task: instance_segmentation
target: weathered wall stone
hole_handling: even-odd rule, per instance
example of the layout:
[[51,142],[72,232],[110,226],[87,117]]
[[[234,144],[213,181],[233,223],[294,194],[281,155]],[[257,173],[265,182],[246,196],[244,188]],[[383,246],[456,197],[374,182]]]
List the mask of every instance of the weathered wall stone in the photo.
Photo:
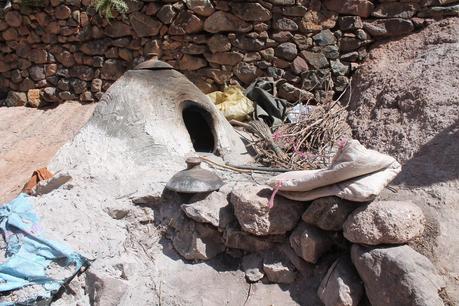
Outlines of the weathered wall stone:
[[[407,34],[427,23],[421,17],[439,17],[457,15],[457,7],[450,1],[419,1],[327,0],[211,1],[197,0],[152,2],[145,0],[130,2],[128,11],[124,16],[116,13],[110,23],[99,15],[87,0],[76,0],[61,2],[54,0],[37,7],[24,8],[16,1],[0,15],[0,98],[0,105],[6,105],[5,99],[9,91],[26,93],[31,89],[39,91],[37,98],[25,105],[43,105],[77,99],[87,102],[95,101],[125,71],[153,54],[183,72],[205,92],[222,88],[226,84],[237,82],[245,86],[261,75],[280,79],[278,93],[292,102],[303,96],[312,97],[312,102],[325,96],[323,81],[332,86],[329,90],[341,93],[349,82],[350,67],[365,59],[368,45],[376,40]],[[93,84],[94,79],[105,81],[102,85],[97,81]]]

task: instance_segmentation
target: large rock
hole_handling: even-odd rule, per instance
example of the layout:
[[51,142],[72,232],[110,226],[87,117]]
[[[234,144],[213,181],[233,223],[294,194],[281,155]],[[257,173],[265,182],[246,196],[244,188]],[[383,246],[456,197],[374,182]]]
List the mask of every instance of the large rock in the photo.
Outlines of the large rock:
[[173,20],[177,13],[176,12],[171,4],[167,5],[165,5],[160,8],[156,15],[156,16],[161,22],[165,24],[169,24],[172,23]]
[[309,70],[308,64],[307,63],[302,57],[298,56],[293,60],[292,65],[292,69],[295,74],[301,74],[301,73],[306,71]]
[[126,281],[112,277],[108,274],[97,271],[90,269],[86,274],[86,285],[87,291],[91,300],[91,304],[97,306],[113,306],[117,305],[121,302],[128,291],[128,284]]
[[45,79],[46,76],[45,75],[44,68],[41,66],[33,66],[29,68],[29,75],[31,79],[37,82],[38,81]]
[[75,66],[74,66],[69,69],[69,73],[70,77],[78,78],[81,80],[87,81],[91,81],[94,77],[94,71],[91,67],[83,65],[77,65]]
[[291,19],[287,18],[280,18],[273,22],[273,27],[275,30],[284,31],[294,31],[298,30],[298,26],[296,22]]
[[105,29],[104,32],[107,36],[115,38],[131,35],[131,28],[129,25],[119,21],[113,21],[115,22],[111,22]]
[[459,19],[453,18],[434,23],[421,31],[397,40],[378,45],[370,54],[366,63],[360,67],[353,79],[351,102],[349,106],[349,121],[356,138],[369,147],[393,156],[404,164],[402,173],[397,180],[402,179],[411,186],[428,186],[435,182],[444,182],[456,179],[459,168],[458,163],[452,163],[451,155],[458,150],[453,139],[457,129],[457,105],[455,97],[459,86],[459,69],[456,65],[459,39]]
[[408,242],[422,234],[424,229],[425,219],[423,212],[418,206],[411,202],[407,201],[382,201],[378,202],[372,202],[371,204],[359,207],[354,212],[350,214],[343,226],[344,233],[344,237],[350,241],[356,243],[371,245],[386,244],[400,244]]
[[233,42],[232,40],[233,46],[234,46],[242,50],[247,51],[259,51],[265,48],[266,44],[263,40],[240,35]]
[[182,58],[180,59],[179,64],[179,69],[182,70],[197,70],[207,66],[207,62],[204,58],[197,56],[193,56],[188,54],[184,54]]
[[255,236],[247,233],[235,228],[227,228],[224,234],[225,245],[230,248],[241,249],[250,252],[259,252],[267,250],[273,248],[275,245],[280,243],[285,240],[285,236],[263,236],[265,237]]
[[356,50],[361,47],[362,43],[363,42],[359,39],[355,37],[343,37],[340,42],[340,49],[343,53]]
[[301,20],[301,24],[300,30],[307,33],[312,32],[317,32],[323,29],[331,29],[336,25],[337,15],[336,13],[329,11],[325,11],[311,10],[306,13]]
[[55,52],[53,53],[58,62],[65,66],[66,67],[72,67],[75,63],[74,57],[72,53],[66,50],[64,50],[58,49],[57,52]]
[[232,10],[233,14],[245,21],[267,21],[271,19],[271,13],[268,9],[264,8],[261,4],[257,3],[233,2],[235,3],[231,3]]
[[294,0],[269,0],[267,1],[275,5],[282,5],[280,6],[287,5],[285,6],[290,5],[294,5],[296,1]]
[[366,0],[326,0],[324,4],[327,8],[340,14],[347,15],[357,15],[363,17],[368,17],[371,13],[374,7],[373,2]]
[[270,209],[267,204],[272,193],[270,188],[266,186],[251,184],[240,184],[236,185],[230,196],[230,200],[234,207],[234,211],[237,218],[242,229],[247,232],[258,236],[269,235],[283,234],[293,229],[297,223],[304,209],[303,203],[296,202],[280,197],[276,197],[274,201],[274,206]]
[[245,273],[245,275],[246,279],[250,282],[256,282],[260,280],[264,277],[263,266],[263,256],[258,253],[252,253],[247,255],[242,258],[242,269]]
[[49,103],[55,103],[59,101],[58,94],[57,96],[57,91],[55,87],[44,87],[41,93],[42,100]]
[[46,50],[41,48],[35,48],[30,50],[30,56],[29,60],[37,64],[43,64],[47,62],[48,60],[48,54]]
[[103,39],[95,40],[88,42],[85,43],[80,46],[80,51],[87,55],[104,55],[111,43],[111,41],[108,37]]
[[328,29],[327,29],[320,32],[312,37],[314,41],[317,45],[322,46],[331,45],[336,43],[336,39],[333,33]]
[[291,61],[295,59],[298,53],[297,47],[294,43],[288,42],[287,42],[280,44],[275,50],[275,55],[286,60]]
[[292,233],[289,238],[290,244],[295,253],[306,261],[312,263],[316,263],[323,254],[330,250],[333,245],[333,242],[330,238],[327,232],[310,225],[301,222],[297,227]]
[[363,26],[362,19],[358,16],[343,16],[338,19],[338,21],[339,29],[344,31],[351,30],[361,29]]
[[200,18],[193,14],[188,11],[181,11],[169,28],[169,34],[174,35],[182,35],[194,33],[202,31],[203,24]]
[[334,262],[323,279],[318,290],[318,295],[325,306],[358,306],[364,292],[363,284],[356,271],[349,257],[347,256],[343,256]]
[[207,225],[188,220],[184,220],[177,228],[172,239],[173,245],[177,252],[186,259],[191,260],[207,260],[212,258],[224,251],[225,247],[220,233],[215,229]]
[[343,76],[348,74],[349,70],[349,65],[346,65],[342,63],[341,62],[338,58],[337,60],[331,60],[330,63],[330,67],[333,74],[333,75],[338,76]]
[[116,80],[124,73],[126,69],[126,65],[125,62],[119,60],[113,59],[110,59],[106,60],[101,70],[101,78],[104,80]]
[[61,5],[57,7],[54,12],[54,16],[58,19],[65,20],[63,19],[68,19],[71,15],[71,9],[67,6],[65,5]]
[[197,222],[206,223],[210,224],[216,227],[224,228],[228,225],[234,220],[233,209],[229,202],[227,198],[229,196],[225,193],[221,192],[213,192],[205,198],[194,202],[190,204],[185,204],[181,205],[181,209],[184,211],[187,216]]
[[251,25],[239,18],[229,13],[221,11],[217,11],[207,18],[204,24],[204,30],[211,33],[226,32],[248,32],[252,29]]
[[18,39],[18,35],[19,35],[17,30],[16,29],[11,27],[12,28],[9,28],[2,33],[2,36],[3,40],[7,41],[11,41],[16,40]]
[[29,89],[27,92],[27,106],[31,107],[36,108],[42,105],[41,97],[40,93],[40,89]]
[[[456,5],[444,6],[436,6],[425,8],[418,13],[418,17],[422,17],[424,18],[429,17],[437,19],[439,19],[452,16],[458,17],[459,15],[459,6],[457,3]],[[452,2],[454,1],[449,1]]]
[[145,37],[154,36],[158,34],[160,29],[162,25],[160,21],[156,20],[156,19],[138,12],[133,12],[135,13],[130,14],[130,21],[133,28],[137,35],[141,37]]
[[400,18],[391,18],[387,19],[381,19],[372,21],[364,22],[364,28],[370,35],[375,36],[398,36],[406,34],[411,32],[414,30],[414,26],[411,20]]
[[252,83],[255,79],[263,74],[263,72],[255,65],[250,63],[242,62],[241,62],[233,69],[234,75],[238,77],[238,79],[242,81],[243,83],[248,84]]
[[209,54],[210,53],[205,53],[204,55],[205,57],[208,62],[217,64],[234,66],[235,65],[242,61],[242,60],[244,56],[242,53],[231,51],[233,52],[221,52]]
[[384,247],[365,247],[353,244],[351,252],[352,260],[360,276],[364,283],[367,296],[372,306],[398,306],[402,305],[423,306],[440,306],[445,305],[439,295],[440,290],[444,287],[443,279],[439,276],[431,262],[424,256],[418,253],[408,246]]
[[285,82],[282,83],[278,85],[278,96],[281,98],[285,99],[290,102],[295,102],[300,101],[304,102],[312,99],[314,96],[311,92],[301,89],[289,83]]
[[9,26],[14,27],[19,27],[22,23],[22,16],[18,11],[10,10],[5,14],[4,19]]
[[410,3],[390,2],[382,3],[377,6],[371,15],[377,18],[390,18],[394,17],[403,18],[410,18],[414,16],[419,8],[417,4]]
[[78,79],[71,79],[69,83],[72,88],[74,93],[76,94],[80,94],[84,92],[85,91],[87,87],[87,83],[85,81]]
[[215,10],[215,9],[211,1],[207,0],[185,0],[185,2],[188,8],[197,14],[203,16],[210,16]]
[[9,91],[7,96],[5,100],[6,106],[11,107],[20,106],[24,106],[27,102],[27,96],[25,93],[21,92],[19,92]]
[[214,34],[207,42],[207,43],[211,52],[213,53],[229,51],[231,48],[231,44],[229,40],[226,35],[218,34]]
[[285,284],[289,284],[295,281],[297,274],[295,268],[291,262],[285,257],[283,253],[276,249],[268,251],[264,254],[263,265],[263,269],[267,277],[270,281],[274,283]]
[[307,8],[301,5],[297,5],[295,6],[291,6],[283,7],[282,10],[282,14],[286,16],[297,17],[302,17],[306,14],[307,10]]
[[324,68],[329,66],[329,63],[326,57],[321,53],[306,51],[302,51],[301,53],[304,58],[305,58],[307,62],[315,68],[318,69]]
[[314,225],[324,230],[333,231],[337,231],[342,230],[343,225],[346,219],[351,212],[357,207],[356,205],[343,200],[337,197],[324,197],[313,201],[308,207],[302,216],[303,221],[309,224]]

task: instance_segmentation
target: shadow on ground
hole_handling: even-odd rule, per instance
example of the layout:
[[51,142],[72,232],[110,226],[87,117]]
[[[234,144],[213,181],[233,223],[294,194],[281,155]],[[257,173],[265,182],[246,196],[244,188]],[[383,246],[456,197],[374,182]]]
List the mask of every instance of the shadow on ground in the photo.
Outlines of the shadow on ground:
[[[282,305],[296,305],[313,306],[322,305],[317,294],[317,290],[323,277],[324,277],[333,261],[341,254],[338,249],[322,257],[316,265],[307,264],[301,273],[299,270],[296,279],[292,284],[273,284],[269,282],[266,276],[258,282],[250,284],[243,278],[242,260],[243,256],[250,253],[241,250],[233,249],[226,249],[226,251],[207,261],[194,260],[187,260],[180,256],[175,249],[171,240],[174,230],[170,227],[164,231],[164,235],[159,241],[162,247],[162,253],[174,261],[181,261],[191,266],[205,264],[220,273],[232,273],[240,275],[240,278],[235,278],[239,283],[231,286],[239,286],[242,291],[247,290],[247,299],[244,306],[277,304],[282,301]],[[190,199],[170,192],[165,190],[162,195],[161,199],[151,204],[140,204],[145,208],[149,207],[154,210],[155,220],[156,225],[160,227],[166,225],[172,226],[179,223],[181,218],[184,217],[180,207],[181,203],[187,203]]]
[[421,187],[428,186],[433,184],[451,181],[459,178],[459,120],[438,134],[431,140],[421,147],[419,151],[409,160],[403,165],[402,172],[394,179],[394,184],[398,185],[402,184],[413,187]]

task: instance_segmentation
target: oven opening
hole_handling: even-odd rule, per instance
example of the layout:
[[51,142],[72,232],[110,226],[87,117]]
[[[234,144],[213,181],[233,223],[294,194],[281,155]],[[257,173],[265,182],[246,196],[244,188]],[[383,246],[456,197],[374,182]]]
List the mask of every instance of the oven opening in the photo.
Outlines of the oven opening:
[[185,125],[190,136],[191,141],[196,152],[214,153],[215,148],[215,142],[213,130],[213,121],[210,113],[201,107],[195,104],[190,103],[184,107],[182,114]]

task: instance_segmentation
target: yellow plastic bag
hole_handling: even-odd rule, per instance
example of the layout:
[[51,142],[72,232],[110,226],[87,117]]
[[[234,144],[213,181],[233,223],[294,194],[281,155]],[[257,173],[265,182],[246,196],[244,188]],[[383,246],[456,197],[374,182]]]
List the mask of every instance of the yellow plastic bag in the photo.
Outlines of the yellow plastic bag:
[[210,93],[207,95],[213,102],[216,106],[224,115],[227,120],[235,119],[241,121],[247,120],[249,116],[254,110],[254,106],[253,102],[244,95],[240,87],[236,86],[227,86],[222,93],[222,91],[217,91]]

